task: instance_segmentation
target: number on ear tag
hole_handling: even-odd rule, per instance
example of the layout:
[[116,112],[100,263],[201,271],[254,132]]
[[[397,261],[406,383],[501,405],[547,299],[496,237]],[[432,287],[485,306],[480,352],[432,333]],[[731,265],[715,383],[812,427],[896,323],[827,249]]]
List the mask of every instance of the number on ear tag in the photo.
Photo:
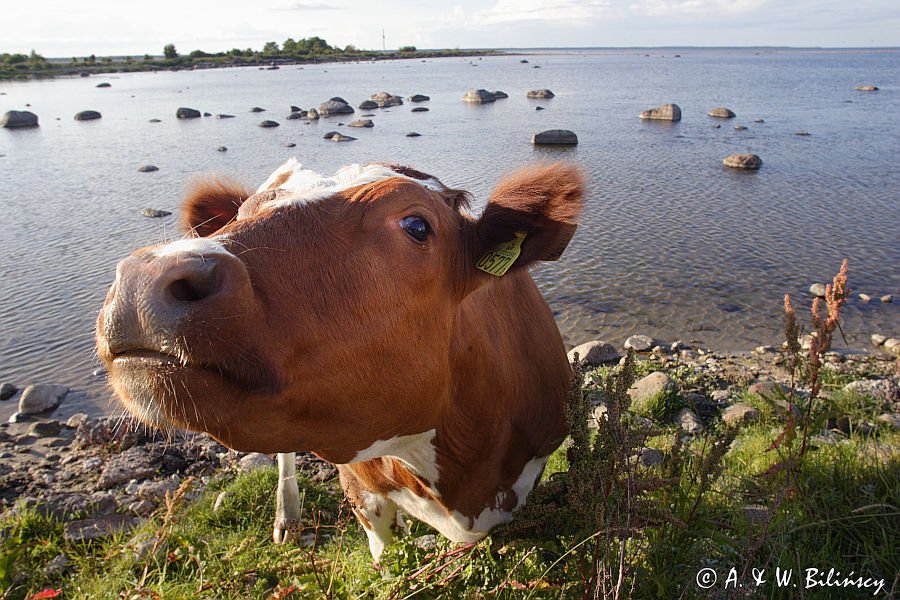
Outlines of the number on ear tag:
[[526,236],[525,232],[517,231],[513,240],[500,244],[487,252],[482,256],[476,265],[478,269],[495,276],[499,277],[503,275],[509,270],[521,253],[521,246]]

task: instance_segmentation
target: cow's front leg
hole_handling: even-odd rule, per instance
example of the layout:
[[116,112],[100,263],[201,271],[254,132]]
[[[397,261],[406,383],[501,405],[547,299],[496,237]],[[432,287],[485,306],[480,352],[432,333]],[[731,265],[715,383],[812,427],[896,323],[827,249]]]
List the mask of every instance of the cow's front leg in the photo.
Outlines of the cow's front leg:
[[296,476],[296,466],[295,453],[279,453],[277,457],[279,474],[279,478],[276,495],[276,509],[273,533],[274,543],[285,543],[297,538],[300,524],[301,512],[301,501]]
[[395,532],[406,529],[406,525],[402,519],[396,503],[384,495],[366,488],[360,479],[355,476],[349,467],[343,465],[339,465],[340,482],[357,518],[362,525],[367,535],[370,551],[374,561],[377,565],[386,546],[392,542]]

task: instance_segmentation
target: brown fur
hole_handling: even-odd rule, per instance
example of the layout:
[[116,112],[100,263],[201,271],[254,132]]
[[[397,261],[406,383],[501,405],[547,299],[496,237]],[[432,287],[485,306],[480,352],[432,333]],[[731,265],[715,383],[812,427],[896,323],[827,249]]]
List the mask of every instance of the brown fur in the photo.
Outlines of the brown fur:
[[184,201],[181,222],[182,228],[201,237],[206,237],[226,226],[235,216],[239,207],[253,192],[241,183],[229,178],[218,176],[196,179],[189,185]]
[[[348,496],[359,501],[363,490],[382,496],[401,488],[472,518],[501,498],[501,509],[511,509],[519,499],[509,490],[530,460],[551,454],[567,432],[562,412],[571,376],[564,347],[550,310],[525,268],[534,261],[556,259],[571,238],[581,206],[582,177],[575,167],[558,164],[525,169],[500,183],[479,221],[459,213],[459,192],[435,193],[402,177],[350,189],[313,204],[264,211],[255,199],[241,207],[241,220],[232,220],[245,191],[224,185],[206,186],[188,198],[184,209],[188,226],[198,233],[213,231],[231,255],[210,257],[222,289],[190,307],[189,317],[171,321],[164,333],[188,354],[187,367],[130,371],[115,362],[107,339],[133,311],[149,311],[140,322],[153,323],[154,303],[166,301],[135,289],[138,283],[164,277],[178,257],[153,258],[151,250],[135,253],[133,278],[124,267],[98,323],[98,352],[110,371],[112,384],[126,403],[136,387],[150,387],[162,412],[173,425],[206,431],[233,448],[265,452],[312,451],[339,465]],[[346,464],[374,442],[433,430],[439,481],[429,482],[392,457]],[[496,278],[474,269],[480,253],[521,231],[528,233],[520,260],[508,274]],[[413,240],[398,225],[409,214],[427,219],[433,233],[424,243]],[[128,304],[135,297],[143,297],[140,307]]]

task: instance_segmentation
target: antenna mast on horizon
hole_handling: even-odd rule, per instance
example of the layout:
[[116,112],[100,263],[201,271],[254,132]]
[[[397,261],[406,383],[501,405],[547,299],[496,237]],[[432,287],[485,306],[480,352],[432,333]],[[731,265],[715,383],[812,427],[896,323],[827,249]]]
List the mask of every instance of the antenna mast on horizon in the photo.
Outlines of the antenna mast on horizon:
[[386,42],[385,31],[383,28],[382,32],[383,50],[383,52],[386,52]]

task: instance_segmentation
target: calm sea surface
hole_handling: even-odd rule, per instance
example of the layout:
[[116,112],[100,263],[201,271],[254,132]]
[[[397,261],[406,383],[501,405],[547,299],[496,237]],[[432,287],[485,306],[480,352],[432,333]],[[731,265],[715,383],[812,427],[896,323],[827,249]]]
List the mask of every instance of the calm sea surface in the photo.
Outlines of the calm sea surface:
[[[598,337],[619,343],[635,332],[666,340],[694,340],[718,350],[743,350],[780,341],[782,296],[789,292],[808,307],[808,284],[829,279],[847,256],[852,287],[877,299],[868,305],[853,297],[845,311],[844,329],[850,349],[866,349],[871,332],[900,335],[900,303],[882,304],[877,297],[900,292],[900,50],[868,51],[653,49],[531,52],[518,56],[283,67],[275,72],[253,68],[115,75],[21,83],[0,83],[0,111],[30,109],[41,118],[39,130],[0,130],[0,381],[66,383],[75,390],[61,412],[106,410],[109,394],[93,350],[93,325],[118,261],[135,248],[174,238],[181,194],[193,176],[212,171],[232,175],[256,186],[290,156],[325,174],[351,162],[390,161],[408,164],[474,193],[479,212],[499,176],[531,161],[563,159],[581,164],[589,177],[589,195],[583,222],[563,259],[534,271],[569,346]],[[405,96],[420,93],[430,95],[429,112],[412,113],[410,104],[376,112],[372,130],[338,127],[351,118],[288,121],[289,106],[312,107],[336,95],[355,105],[381,90]],[[576,131],[580,145],[566,150],[535,149],[530,143],[532,133],[556,127]],[[736,152],[757,152],[765,162],[759,173],[735,172],[722,167],[722,158]],[[681,123],[641,122],[638,112],[668,102],[681,105]],[[510,97],[489,105],[468,105],[460,99],[469,87],[506,91]],[[236,115],[234,119],[175,120],[179,106]],[[358,141],[338,144],[321,139],[332,128],[354,136]],[[550,88],[557,96],[544,102],[525,99],[528,89]],[[717,105],[732,108],[738,118],[725,121],[705,116]],[[147,206],[175,212],[166,219],[146,219],[139,212]],[[75,122],[74,113],[88,108],[103,113],[100,121]],[[854,92],[862,83],[880,86],[879,93]],[[262,118],[281,122],[277,129],[257,127]],[[156,173],[138,173],[145,163],[160,167]],[[0,410],[5,418],[14,408],[6,402]]]

